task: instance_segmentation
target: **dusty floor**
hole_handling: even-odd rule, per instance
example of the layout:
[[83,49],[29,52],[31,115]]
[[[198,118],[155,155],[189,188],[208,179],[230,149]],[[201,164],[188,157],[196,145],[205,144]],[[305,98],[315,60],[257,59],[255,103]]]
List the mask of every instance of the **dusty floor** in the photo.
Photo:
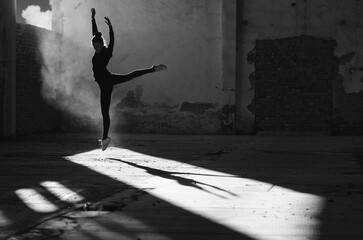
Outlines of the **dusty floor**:
[[288,239],[317,239],[321,240],[344,239],[363,239],[363,137],[336,137],[317,135],[201,136],[124,135],[114,138],[110,148],[104,152],[99,151],[95,135],[60,134],[45,134],[19,138],[15,141],[0,141],[0,239],[143,239],[236,239],[241,240]]

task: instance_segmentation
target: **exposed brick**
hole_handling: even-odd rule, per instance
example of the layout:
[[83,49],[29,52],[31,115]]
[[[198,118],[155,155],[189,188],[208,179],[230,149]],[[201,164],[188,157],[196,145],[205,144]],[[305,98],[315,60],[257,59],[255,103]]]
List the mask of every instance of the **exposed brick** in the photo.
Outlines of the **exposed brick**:
[[332,80],[336,75],[336,63],[334,55],[335,41],[306,36],[295,37],[273,40],[257,40],[254,55],[255,72],[253,76],[255,91],[255,98],[253,104],[248,108],[254,112],[257,130],[282,130],[305,131],[325,131],[331,129],[332,106]]

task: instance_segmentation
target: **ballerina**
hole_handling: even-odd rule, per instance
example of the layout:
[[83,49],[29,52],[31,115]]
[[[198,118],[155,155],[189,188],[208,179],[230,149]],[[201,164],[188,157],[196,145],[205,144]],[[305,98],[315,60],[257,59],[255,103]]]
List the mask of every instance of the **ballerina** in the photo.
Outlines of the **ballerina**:
[[93,35],[92,40],[92,44],[95,51],[94,55],[92,59],[94,77],[100,88],[100,98],[101,110],[103,121],[103,132],[101,141],[102,151],[106,150],[111,140],[111,139],[108,135],[110,124],[110,120],[109,111],[113,87],[115,85],[126,82],[143,75],[155,72],[168,70],[166,66],[162,64],[158,65],[154,65],[149,68],[143,69],[135,70],[127,74],[116,74],[108,72],[107,66],[113,53],[114,41],[115,42],[113,28],[110,19],[105,16],[105,21],[109,28],[109,36],[110,40],[108,46],[106,46],[106,42],[102,36],[102,33],[98,31],[95,18],[96,12],[94,8],[91,9],[92,33]]

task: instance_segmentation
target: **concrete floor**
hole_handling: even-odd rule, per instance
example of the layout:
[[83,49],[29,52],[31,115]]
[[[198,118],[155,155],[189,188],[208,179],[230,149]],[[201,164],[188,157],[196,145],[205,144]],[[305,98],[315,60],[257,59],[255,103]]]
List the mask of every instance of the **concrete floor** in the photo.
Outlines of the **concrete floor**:
[[209,239],[227,239],[250,240],[285,239],[289,240],[312,239],[327,240],[340,239],[363,239],[363,137],[333,137],[321,135],[290,135],[228,136],[171,136],[149,135],[125,135],[116,137],[107,151],[103,152],[98,149],[96,136],[71,134],[55,135],[45,134],[20,138],[15,141],[0,141],[0,239],[20,240],[25,239],[143,239]]

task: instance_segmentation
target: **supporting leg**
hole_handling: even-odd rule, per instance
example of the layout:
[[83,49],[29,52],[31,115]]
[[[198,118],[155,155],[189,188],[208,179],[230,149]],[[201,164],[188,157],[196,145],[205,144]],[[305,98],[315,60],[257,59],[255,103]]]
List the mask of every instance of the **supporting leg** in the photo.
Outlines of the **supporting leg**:
[[101,111],[103,119],[103,133],[102,140],[104,140],[108,137],[108,133],[110,125],[110,120],[109,111],[111,100],[112,91],[113,87],[111,86],[104,86],[100,88],[101,90],[100,100],[101,104]]

